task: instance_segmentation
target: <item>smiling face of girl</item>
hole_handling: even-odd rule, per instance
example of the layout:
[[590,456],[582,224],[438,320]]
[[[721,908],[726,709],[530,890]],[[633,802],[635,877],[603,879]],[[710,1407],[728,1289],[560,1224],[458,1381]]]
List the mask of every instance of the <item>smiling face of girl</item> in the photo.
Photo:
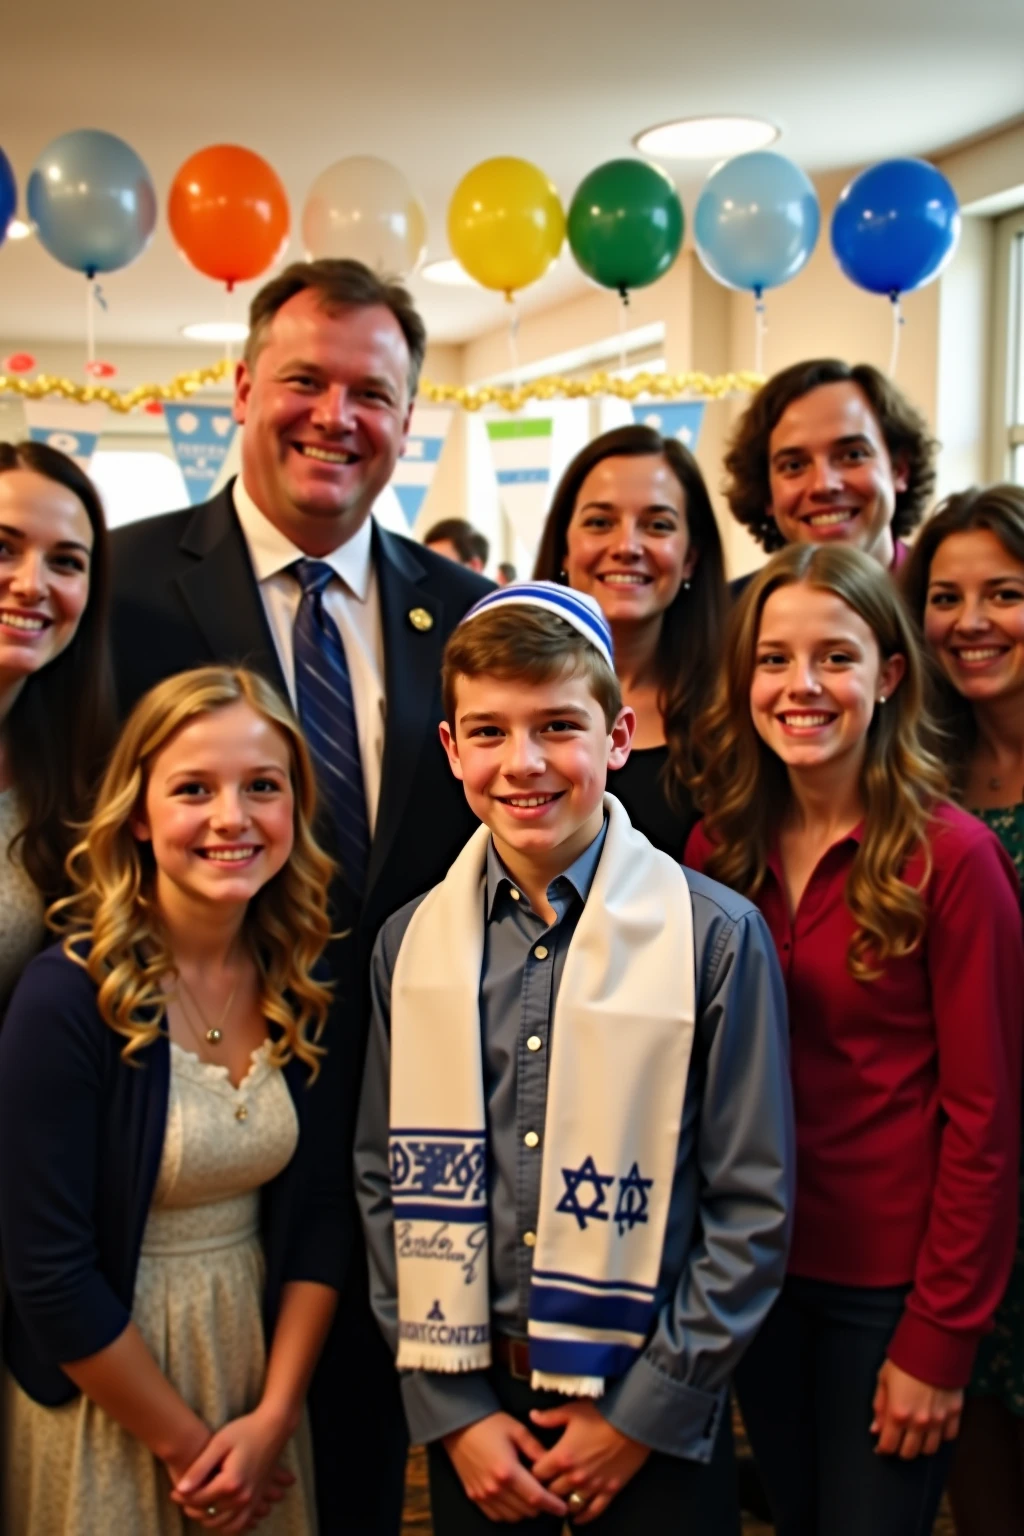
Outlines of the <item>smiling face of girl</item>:
[[771,591],[761,614],[750,694],[751,715],[757,733],[792,773],[809,774],[847,769],[852,780],[859,775],[866,749],[867,735],[877,704],[893,692],[904,672],[903,656],[882,657],[876,637],[866,621],[836,594],[801,582],[793,582]]

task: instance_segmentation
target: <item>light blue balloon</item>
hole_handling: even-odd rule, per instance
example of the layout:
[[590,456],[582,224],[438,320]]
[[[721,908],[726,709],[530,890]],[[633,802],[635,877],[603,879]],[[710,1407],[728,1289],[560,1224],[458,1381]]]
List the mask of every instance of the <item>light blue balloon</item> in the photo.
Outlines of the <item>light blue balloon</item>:
[[35,163],[27,185],[27,207],[43,247],[59,262],[90,277],[122,268],[134,260],[148,245],[156,225],[157,205],[155,190],[146,166],[132,148],[121,139],[104,131],[85,129],[65,134],[46,147]]
[[759,294],[789,281],[803,268],[815,248],[820,228],[820,210],[814,186],[804,172],[786,157],[765,150],[737,156],[711,173],[699,197],[694,216],[694,233],[698,256],[713,278],[732,288]]

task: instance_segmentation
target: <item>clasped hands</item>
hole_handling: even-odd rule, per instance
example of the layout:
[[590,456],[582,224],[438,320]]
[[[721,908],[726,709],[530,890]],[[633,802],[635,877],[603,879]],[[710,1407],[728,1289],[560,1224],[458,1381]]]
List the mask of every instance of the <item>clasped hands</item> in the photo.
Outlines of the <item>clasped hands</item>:
[[546,1513],[572,1518],[575,1525],[585,1525],[603,1513],[616,1495],[649,1458],[649,1448],[623,1435],[601,1415],[591,1401],[576,1399],[554,1408],[530,1412],[531,1421],[541,1428],[562,1428],[563,1432],[551,1450],[546,1450],[528,1428],[506,1412],[497,1412],[445,1437],[443,1442],[468,1497],[493,1521],[516,1522]]
[[166,1462],[173,1486],[170,1497],[190,1519],[206,1528],[231,1534],[255,1530],[296,1479],[280,1462],[281,1453],[295,1426],[262,1407],[231,1421],[207,1437],[200,1450],[193,1446],[188,1454]]

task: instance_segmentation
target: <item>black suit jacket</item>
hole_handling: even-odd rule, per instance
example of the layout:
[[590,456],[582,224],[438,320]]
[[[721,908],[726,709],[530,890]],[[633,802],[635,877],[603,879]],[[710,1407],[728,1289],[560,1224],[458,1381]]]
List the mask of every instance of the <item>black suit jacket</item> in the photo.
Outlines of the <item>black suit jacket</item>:
[[[359,971],[364,970],[376,931],[391,912],[441,879],[476,824],[466,805],[461,785],[453,778],[437,737],[441,717],[440,666],[445,640],[468,608],[492,586],[485,579],[418,545],[374,527],[373,553],[379,588],[385,669],[386,727],[380,798],[358,928]],[[265,675],[287,700],[287,691],[229,486],[208,503],[120,528],[112,535],[114,582],[112,629],[115,671],[122,714],[151,686],[178,671],[216,661],[243,664]],[[413,610],[425,611],[434,622],[428,630],[416,627],[408,617]]]

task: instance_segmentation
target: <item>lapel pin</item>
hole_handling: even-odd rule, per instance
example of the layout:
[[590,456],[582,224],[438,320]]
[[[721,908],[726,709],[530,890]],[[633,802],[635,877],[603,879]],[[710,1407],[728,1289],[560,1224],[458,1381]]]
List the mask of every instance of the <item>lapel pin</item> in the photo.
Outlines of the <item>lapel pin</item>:
[[433,629],[434,621],[432,614],[422,607],[414,607],[408,613],[408,619],[414,629],[423,633]]

